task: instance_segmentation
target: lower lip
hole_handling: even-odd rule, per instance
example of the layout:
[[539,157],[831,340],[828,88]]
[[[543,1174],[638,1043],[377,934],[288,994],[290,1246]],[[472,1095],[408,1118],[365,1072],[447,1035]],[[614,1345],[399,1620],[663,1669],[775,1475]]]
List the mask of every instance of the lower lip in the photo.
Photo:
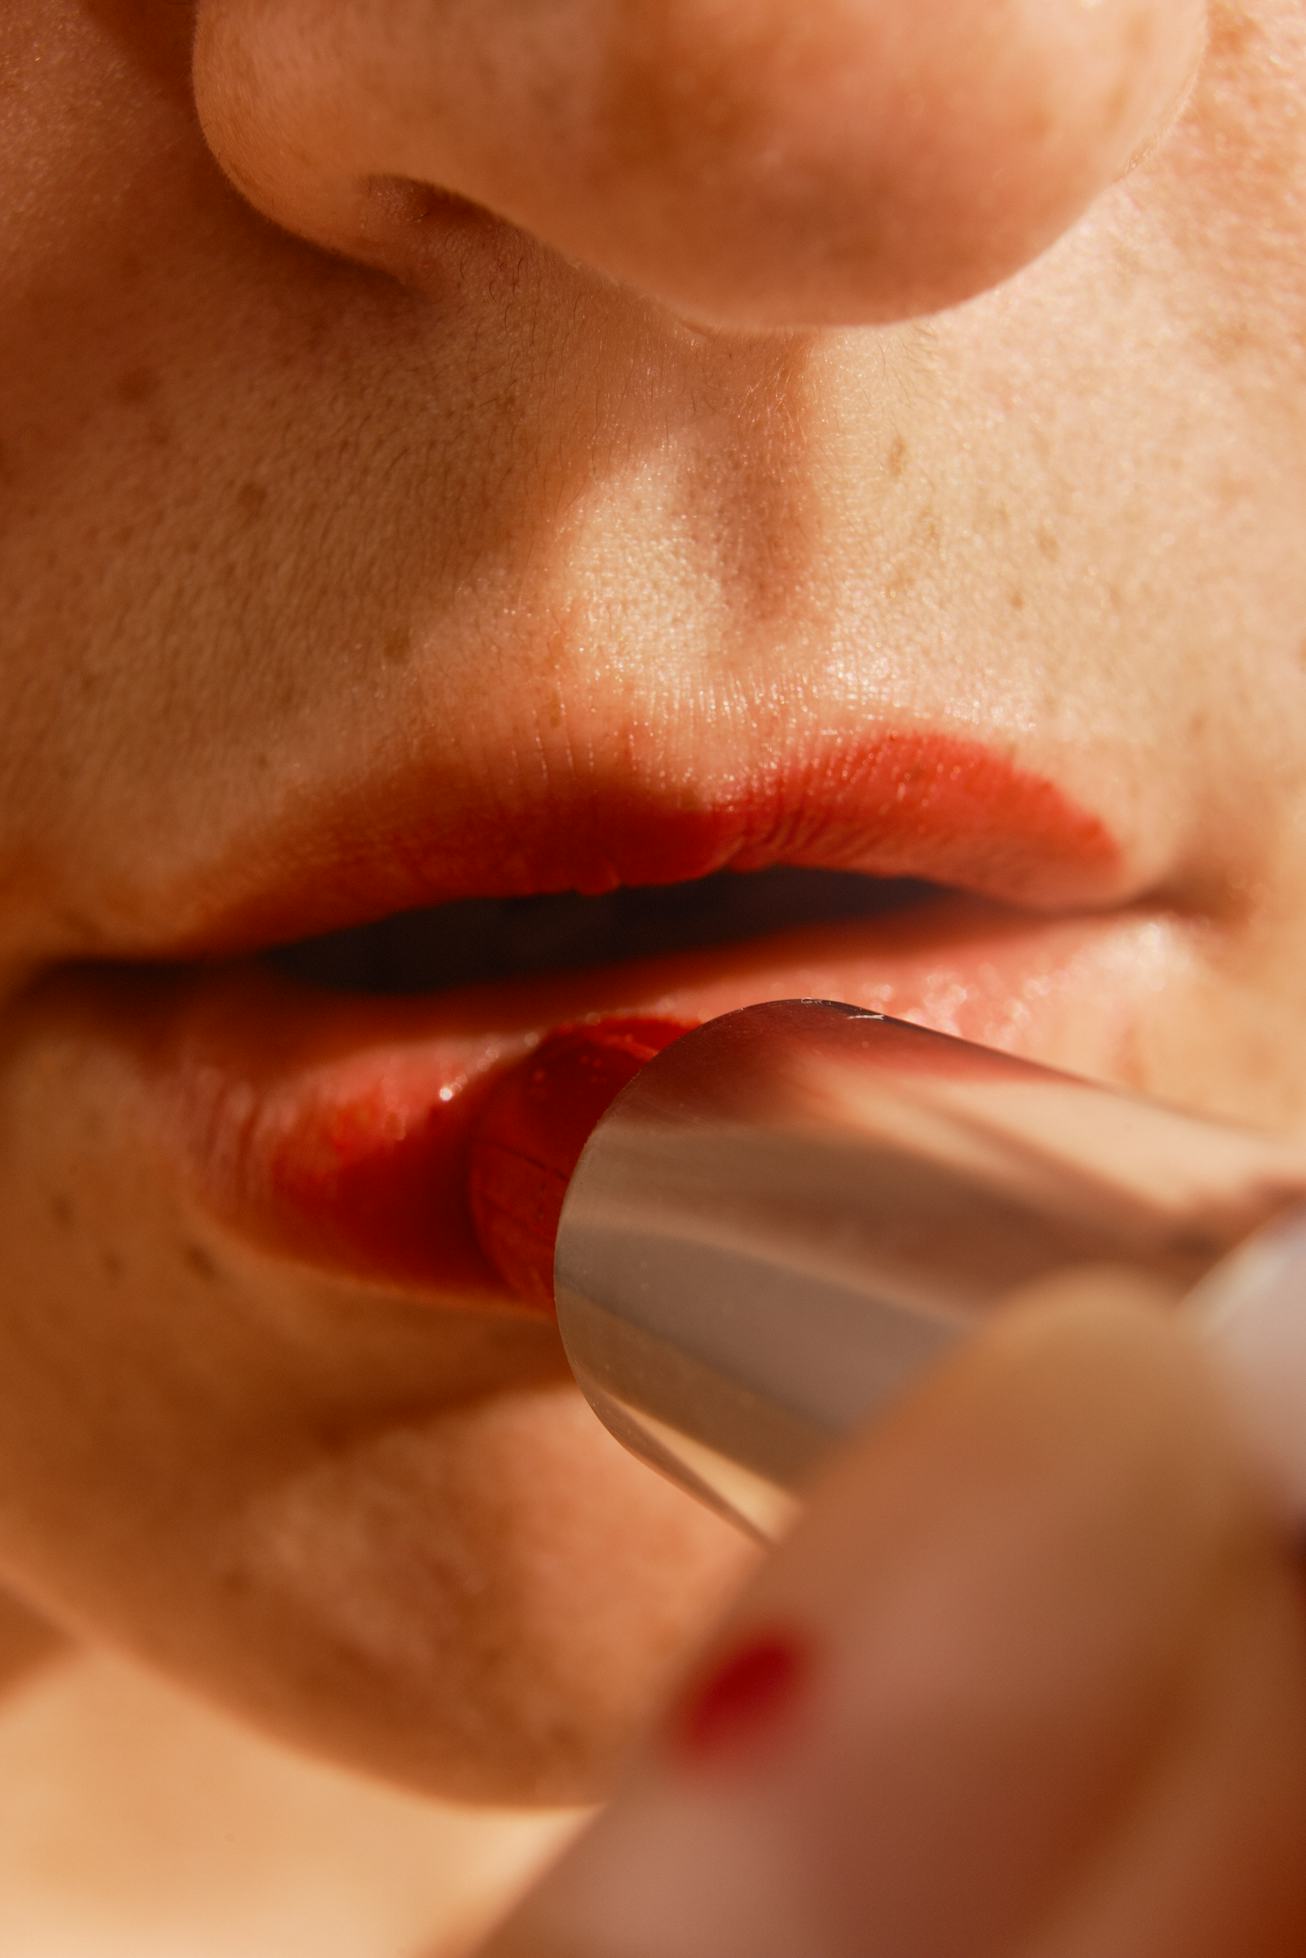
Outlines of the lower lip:
[[480,1252],[469,1217],[466,1185],[469,1135],[485,1093],[500,1067],[518,1060],[552,1027],[596,1014],[649,1013],[694,1022],[761,999],[802,996],[846,999],[988,1044],[1111,1078],[1138,993],[1153,990],[1173,950],[1160,923],[1135,916],[1038,922],[964,899],[944,899],[903,912],[670,959],[395,1001],[320,993],[245,965],[156,982],[164,996],[132,1014],[132,1039],[169,1152],[209,1216],[249,1244],[315,1269],[455,1305],[517,1310]]

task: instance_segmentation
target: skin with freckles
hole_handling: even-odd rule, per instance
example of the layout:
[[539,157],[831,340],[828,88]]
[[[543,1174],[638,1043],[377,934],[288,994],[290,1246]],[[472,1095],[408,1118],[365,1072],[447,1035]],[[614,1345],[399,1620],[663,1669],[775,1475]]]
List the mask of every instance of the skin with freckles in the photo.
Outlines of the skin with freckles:
[[[750,1555],[719,1525],[615,1452],[575,1397],[550,1326],[279,1257],[206,1209],[181,1175],[134,1054],[155,1036],[138,964],[169,966],[253,892],[310,879],[304,837],[325,835],[344,879],[374,841],[376,783],[403,779],[412,855],[467,821],[616,779],[694,810],[754,787],[782,738],[824,794],[823,756],[871,723],[985,744],[1110,831],[1121,869],[1082,954],[1032,977],[1002,1036],[1020,1050],[1207,1110],[1306,1134],[1306,130],[1306,19],[1294,0],[1102,4],[559,0],[530,8],[449,0],[9,0],[0,23],[0,1411],[0,1578],[38,1610],[335,1759],[429,1791],[515,1800],[587,1795]],[[602,1008],[697,1018],[680,972],[649,967]],[[499,1031],[512,1059],[535,1022],[515,1003]]]

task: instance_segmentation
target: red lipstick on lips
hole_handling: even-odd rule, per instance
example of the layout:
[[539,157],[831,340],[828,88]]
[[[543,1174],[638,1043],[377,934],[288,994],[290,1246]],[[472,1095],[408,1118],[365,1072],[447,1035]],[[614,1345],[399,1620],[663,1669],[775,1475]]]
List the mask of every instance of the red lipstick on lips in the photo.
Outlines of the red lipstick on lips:
[[487,797],[483,786],[434,782],[427,770],[343,796],[326,812],[309,808],[278,840],[276,859],[295,866],[288,883],[248,888],[251,853],[243,836],[234,861],[206,872],[205,887],[230,890],[230,900],[185,930],[174,952],[227,952],[278,943],[462,897],[499,897],[681,883],[727,868],[748,870],[783,864],[927,880],[998,900],[1047,908],[1122,900],[1120,849],[1099,817],[1069,800],[1054,784],[971,740],[938,733],[867,731],[821,742],[817,756],[798,765],[782,757],[764,769],[687,795],[635,779],[574,779],[562,788],[542,782],[532,798]]
[[[711,950],[682,957],[650,979],[616,967],[511,979],[403,999],[345,996],[276,979],[252,963],[184,975],[155,1047],[166,1082],[170,1137],[179,1143],[199,1201],[251,1242],[341,1276],[489,1305],[506,1302],[502,1261],[515,1262],[511,1288],[541,1304],[547,1295],[547,1250],[528,1253],[521,1225],[510,1257],[507,1226],[483,1221],[490,1200],[521,1221],[523,1198],[504,1203],[507,1164],[469,1179],[468,1160],[478,1113],[498,1071],[560,1025],[637,1011],[642,996],[684,1024],[793,988],[793,952],[770,956],[762,940],[749,960]],[[386,797],[354,835],[348,864],[330,837],[279,839],[275,859],[302,864],[293,893],[234,894],[205,934],[210,949],[246,941],[257,917],[265,945],[327,922],[356,924],[394,909],[464,896],[686,881],[718,869],[788,864],[930,879],[1042,906],[1122,902],[1130,874],[1103,824],[1042,779],[956,736],[868,733],[860,745],[825,749],[806,771],[686,810],[633,784],[596,805],[584,783],[515,812],[509,840],[501,808],[477,830],[474,805],[453,845],[403,815],[403,798]],[[916,927],[888,938],[900,972],[945,963],[965,975],[965,949],[906,945]],[[592,1057],[552,1093],[555,1114],[577,1096],[571,1132],[576,1152],[601,1110],[583,1103]],[[801,987],[854,996],[836,949],[808,967]],[[971,964],[1005,973],[1007,954],[979,945]],[[895,992],[895,1010],[916,1011],[910,972]],[[543,1162],[564,1186],[567,1145]]]
[[552,1033],[530,1057],[505,1073],[488,1096],[475,1125],[469,1154],[468,1197],[480,1248],[517,1298],[546,1310],[552,1308],[554,1247],[566,1188],[589,1135],[622,1087],[655,1055],[686,1031],[690,1023],[652,1017],[615,1017]]

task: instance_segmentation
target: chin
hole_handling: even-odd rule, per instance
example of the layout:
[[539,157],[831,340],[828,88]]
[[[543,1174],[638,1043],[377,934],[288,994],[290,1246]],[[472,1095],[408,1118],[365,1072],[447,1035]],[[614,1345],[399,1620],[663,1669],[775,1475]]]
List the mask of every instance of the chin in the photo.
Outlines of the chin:
[[630,1458],[600,1428],[573,1388],[555,1385],[488,1397],[461,1410],[367,1433],[342,1448],[326,1448],[284,1480],[269,1480],[215,1544],[161,1641],[157,1614],[142,1631],[145,1654],[269,1732],[350,1768],[445,1799],[518,1805],[583,1803],[603,1796],[619,1759],[758,1555],[738,1533]]

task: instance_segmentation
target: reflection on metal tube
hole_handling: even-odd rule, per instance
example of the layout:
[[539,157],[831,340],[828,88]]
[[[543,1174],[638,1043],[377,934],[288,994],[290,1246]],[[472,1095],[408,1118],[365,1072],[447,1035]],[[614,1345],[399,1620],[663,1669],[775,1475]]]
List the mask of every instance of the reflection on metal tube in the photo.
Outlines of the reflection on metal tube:
[[1017,1288],[1066,1268],[1100,1261],[1144,1266],[1189,1290],[1245,1238],[1306,1196],[1304,1159],[1270,1137],[1210,1122],[850,1006],[789,1000],[745,1008],[690,1032],[652,1061],[620,1095],[591,1138],[570,1185],[557,1242],[558,1318],[572,1368],[600,1418],[634,1451],[763,1536],[781,1528],[806,1477],[845,1432],[872,1419],[953,1343]]

